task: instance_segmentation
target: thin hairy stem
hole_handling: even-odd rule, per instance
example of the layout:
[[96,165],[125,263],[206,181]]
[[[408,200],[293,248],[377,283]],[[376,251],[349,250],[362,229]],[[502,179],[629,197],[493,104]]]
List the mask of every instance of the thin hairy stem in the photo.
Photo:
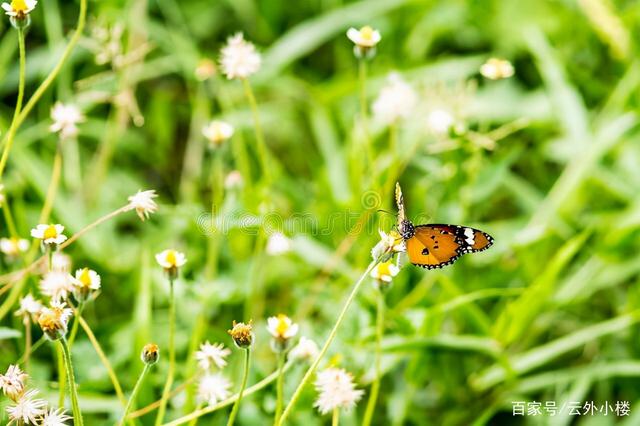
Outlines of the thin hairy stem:
[[68,387],[71,398],[72,407],[74,424],[76,426],[83,426],[83,420],[81,411],[79,406],[78,399],[77,390],[75,382],[73,367],[69,347],[66,340],[63,336],[59,341],[63,352],[64,361]]
[[160,405],[156,419],[155,424],[157,426],[161,425],[165,414],[171,388],[173,384],[175,369],[175,311],[174,288],[174,280],[170,276],[169,281],[170,286],[169,307],[169,367]]
[[384,320],[385,302],[383,290],[377,290],[377,304],[376,327],[375,363],[375,378],[371,386],[371,390],[364,417],[362,425],[365,426],[369,426],[371,423],[375,409],[380,387],[381,375],[381,362],[382,352],[381,347],[384,330]]
[[130,397],[126,405],[124,413],[122,418],[119,424],[122,425],[126,422],[127,415],[134,405],[138,393],[145,378],[147,374],[150,369],[151,365],[146,363],[134,387]]
[[238,393],[238,397],[233,407],[230,415],[228,419],[227,426],[231,426],[234,424],[244,392],[247,382],[249,373],[250,365],[250,354],[251,352],[250,347],[244,349],[245,353],[245,358],[242,381],[240,389]]

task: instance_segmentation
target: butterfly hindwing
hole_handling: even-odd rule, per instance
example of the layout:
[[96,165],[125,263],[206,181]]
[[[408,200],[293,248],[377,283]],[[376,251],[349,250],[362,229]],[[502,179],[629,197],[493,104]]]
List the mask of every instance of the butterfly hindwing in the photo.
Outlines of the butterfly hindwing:
[[429,269],[438,268],[451,264],[457,260],[461,255],[485,250],[493,244],[493,240],[491,236],[477,229],[456,225],[434,224],[416,226],[414,235],[406,241],[407,251],[410,260],[414,265],[424,267]]

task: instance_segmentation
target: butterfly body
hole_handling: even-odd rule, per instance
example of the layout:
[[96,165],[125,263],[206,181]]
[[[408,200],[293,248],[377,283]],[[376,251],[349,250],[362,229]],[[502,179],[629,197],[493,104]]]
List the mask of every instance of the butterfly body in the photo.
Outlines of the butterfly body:
[[478,252],[488,249],[493,243],[493,239],[489,234],[477,229],[460,225],[434,224],[414,225],[405,215],[403,198],[399,185],[396,185],[396,201],[398,205],[398,232],[405,242],[407,254],[411,263],[424,268],[433,269],[452,264],[461,256],[465,254]]

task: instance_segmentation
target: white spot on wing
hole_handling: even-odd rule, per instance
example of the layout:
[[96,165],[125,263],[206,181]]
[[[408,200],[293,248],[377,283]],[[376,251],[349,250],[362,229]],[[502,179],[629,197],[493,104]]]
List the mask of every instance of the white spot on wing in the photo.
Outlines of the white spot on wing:
[[475,234],[474,230],[471,228],[465,228],[464,231],[465,241],[468,245],[473,246],[475,243],[475,237],[474,239]]

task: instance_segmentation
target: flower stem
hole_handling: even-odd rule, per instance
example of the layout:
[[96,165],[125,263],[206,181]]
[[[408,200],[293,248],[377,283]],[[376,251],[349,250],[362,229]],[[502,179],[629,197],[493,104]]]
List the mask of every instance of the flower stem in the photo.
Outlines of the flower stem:
[[161,425],[165,414],[171,388],[173,384],[175,367],[175,317],[174,282],[173,278],[169,278],[170,289],[169,304],[169,367],[167,377],[163,391],[160,408],[159,408],[155,423],[156,426]]
[[361,58],[359,61],[359,67],[358,71],[359,75],[360,91],[360,114],[362,138],[363,147],[369,167],[373,166],[373,158],[370,141],[369,142],[368,124],[367,91],[367,62],[365,58]]
[[24,92],[26,73],[25,33],[23,28],[18,28],[19,60],[19,76],[18,95],[13,117],[7,136],[6,143],[0,159],[0,180],[1,180],[4,169],[8,160],[9,152],[12,146],[15,135],[18,125],[18,121],[22,107]]
[[233,426],[243,395],[247,382],[249,373],[250,359],[250,348],[245,348],[245,359],[243,375],[241,386],[240,391],[239,389],[238,397],[233,407],[226,426]]
[[145,365],[134,387],[130,397],[128,401],[122,418],[119,425],[123,425],[125,423],[127,415],[134,405],[137,395],[144,380],[151,366],[150,364],[145,364]]
[[304,388],[311,378],[335,337],[339,328],[345,317],[348,309],[353,301],[361,286],[365,279],[373,268],[379,263],[379,259],[372,262],[354,285],[352,290],[347,299],[327,339],[320,352],[306,372],[302,380],[296,389],[290,401],[286,407],[277,425],[278,426],[284,425],[286,418],[290,415],[292,410],[300,396]]
[[381,347],[384,330],[384,320],[385,302],[383,290],[377,290],[377,301],[376,335],[375,356],[375,378],[371,386],[371,391],[367,405],[363,421],[362,426],[369,426],[372,420],[380,388],[381,374],[381,358],[382,354]]
[[31,326],[31,322],[29,318],[24,321],[25,329],[25,355],[26,357],[24,363],[26,372],[29,372],[29,365],[30,355],[32,348],[32,339]]
[[[79,40],[84,28],[86,20],[87,0],[80,0],[80,9],[76,29],[65,49],[62,56],[55,66],[36,90],[15,120],[15,126],[12,126],[14,135],[16,130],[23,122],[27,116],[53,82],[61,70]],[[0,180],[2,179],[3,173],[8,159],[13,137],[9,131],[2,142],[6,142],[3,154],[0,160]],[[11,143],[9,141],[11,135]]]
[[72,347],[74,342],[77,335],[79,323],[79,318],[81,317],[84,307],[84,303],[80,302],[76,310],[76,312],[74,316],[74,323],[71,330],[69,339],[68,340],[68,344],[70,348]]
[[257,145],[257,149],[263,173],[267,186],[271,183],[271,169],[269,166],[269,161],[268,152],[261,125],[257,102],[255,97],[249,80],[245,78],[242,80],[246,96],[249,102],[253,116],[255,134]]
[[335,407],[337,408],[334,408],[332,416],[332,426],[338,426],[339,424],[339,408]]
[[83,420],[78,401],[77,389],[76,388],[71,356],[68,344],[65,337],[62,337],[59,341],[63,352],[67,381],[71,398],[72,407],[74,424],[76,426],[83,426]]
[[126,399],[114,370],[91,329],[87,322],[79,314],[76,319],[89,339],[107,372],[117,396],[122,406],[126,406]]
[[277,397],[275,415],[274,424],[277,425],[281,416],[282,412],[283,404],[283,394],[284,376],[283,371],[286,355],[287,354],[283,351],[278,354],[278,376],[276,388],[277,390]]

